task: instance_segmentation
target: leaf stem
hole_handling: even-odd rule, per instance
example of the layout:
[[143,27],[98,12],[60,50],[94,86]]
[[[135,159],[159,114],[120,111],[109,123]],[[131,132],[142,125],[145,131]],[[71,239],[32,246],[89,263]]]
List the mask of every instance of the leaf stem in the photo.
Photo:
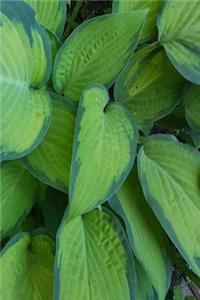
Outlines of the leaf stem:
[[62,37],[62,42],[67,38],[75,21],[76,18],[83,3],[83,0],[78,0],[74,9],[71,17],[70,18],[69,22],[65,31]]

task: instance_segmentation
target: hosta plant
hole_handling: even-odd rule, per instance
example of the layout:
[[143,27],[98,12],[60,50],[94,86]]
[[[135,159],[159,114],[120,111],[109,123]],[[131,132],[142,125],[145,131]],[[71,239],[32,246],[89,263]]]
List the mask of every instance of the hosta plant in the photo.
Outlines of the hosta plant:
[[[0,227],[2,252],[0,257],[1,269],[0,297],[5,300],[134,300],[200,299],[200,163],[200,0],[115,0],[111,3],[56,0],[1,0],[0,27],[1,136],[1,216]],[[100,13],[95,10],[97,4],[102,6]]]

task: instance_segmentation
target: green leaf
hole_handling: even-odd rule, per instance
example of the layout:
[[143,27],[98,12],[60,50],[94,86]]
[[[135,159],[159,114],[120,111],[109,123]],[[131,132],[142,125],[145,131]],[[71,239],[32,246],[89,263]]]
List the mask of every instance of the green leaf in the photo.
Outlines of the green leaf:
[[25,0],[25,2],[29,4],[35,10],[36,14],[36,18],[39,23],[45,27],[50,31],[56,35],[56,36],[61,37],[64,29],[66,14],[66,8],[67,10],[66,1],[64,0],[47,0],[43,1],[39,0]]
[[166,0],[162,10],[158,18],[157,22],[159,33],[159,39],[162,45],[163,45],[170,60],[179,73],[188,80],[196,84],[200,84],[200,19],[200,1],[198,0],[187,1],[177,0]]
[[193,142],[195,147],[198,149],[200,148],[200,133],[199,131],[191,130],[188,132],[188,134],[191,138]]
[[127,300],[134,299],[135,287],[135,277],[133,261],[133,257],[128,246],[126,239],[119,226],[111,215],[102,211],[95,210],[81,217],[79,216],[67,223],[65,218],[57,236],[58,241],[58,245],[56,257],[55,286],[55,291],[54,300],[65,300],[67,294],[67,298],[71,300],[103,300]]
[[141,265],[136,261],[135,265],[136,269],[137,281],[137,300],[157,300],[158,298],[156,293],[153,287],[151,282],[148,277]]
[[164,300],[170,284],[171,278],[171,265],[168,254],[169,246],[166,236],[155,216],[146,202],[144,198],[137,174],[137,170],[135,167],[130,173],[128,177],[118,191],[116,195],[110,203],[112,207],[123,219],[125,223],[130,243],[134,253],[140,263],[143,267],[153,286],[160,300]]
[[70,174],[69,196],[70,204],[68,214],[69,219],[84,213],[88,211],[107,200],[111,197],[126,178],[133,165],[136,150],[137,138],[137,131],[131,118],[126,110],[120,104],[114,103],[108,104],[109,100],[109,96],[106,89],[102,85],[94,84],[85,89],[79,104],[75,128],[75,135],[74,139],[72,160]]
[[183,87],[183,78],[176,71],[168,60],[163,50],[157,49],[150,52],[141,50],[134,56],[132,61],[130,61],[119,77],[116,83],[114,92],[116,100],[122,102],[131,112],[140,126],[143,126],[161,118],[169,113],[179,103]]
[[44,183],[49,185],[62,191],[67,192],[69,184],[69,176],[71,159],[75,120],[75,109],[72,103],[66,99],[62,97],[55,94],[51,94],[53,102],[53,109],[52,122],[46,135],[44,139],[40,145],[26,157],[22,158],[23,165],[27,168],[29,172],[35,176]]
[[49,44],[42,30],[35,21],[34,16],[34,11],[24,1],[1,1],[1,11],[0,15],[1,29],[1,41],[2,43],[0,61],[0,73],[1,95],[0,99],[1,111],[1,132],[0,139],[2,143],[0,147],[1,159],[6,160],[17,158],[23,156],[35,148],[42,140],[47,131],[50,122],[51,106],[51,102],[49,96],[45,90],[39,88],[45,85],[49,77],[51,69],[51,56]]
[[100,16],[89,20],[80,25],[70,36],[61,47],[56,57],[53,72],[53,77],[54,87],[58,93],[62,93],[70,99],[77,103],[81,95],[82,90],[90,83],[98,82],[109,87],[113,84],[116,78],[135,49],[142,29],[145,18],[147,14],[147,10],[141,10],[143,11],[132,12],[125,14],[117,14]]
[[6,237],[15,226],[19,225],[30,211],[34,203],[37,191],[38,185],[37,180],[28,173],[22,166],[18,160],[15,160],[2,163],[0,171],[1,171],[0,189],[1,193],[1,211],[0,234],[1,238]]
[[147,39],[157,35],[156,20],[158,12],[162,3],[162,0],[145,0],[147,1],[141,0],[113,0],[112,5],[112,12],[115,13],[125,13],[127,12],[149,8],[149,12],[147,16],[147,18],[144,25],[144,28],[141,35],[141,39]]
[[195,85],[191,85],[188,90],[184,96],[185,102],[185,112],[187,121],[191,128],[192,128],[195,130],[200,130],[200,86]]
[[13,299],[18,300],[26,299],[27,300],[47,300],[53,298],[53,275],[54,261],[55,243],[49,236],[39,233],[34,233],[33,236],[27,233],[20,233],[8,242],[0,256],[1,270],[1,281],[0,292],[2,299],[9,300]]
[[138,167],[140,180],[146,199],[169,236],[179,251],[186,260],[193,271],[199,276],[200,274],[200,196],[200,153],[190,145],[185,145],[177,141],[174,136],[164,135],[156,135],[147,138],[144,142],[144,146],[140,149]]

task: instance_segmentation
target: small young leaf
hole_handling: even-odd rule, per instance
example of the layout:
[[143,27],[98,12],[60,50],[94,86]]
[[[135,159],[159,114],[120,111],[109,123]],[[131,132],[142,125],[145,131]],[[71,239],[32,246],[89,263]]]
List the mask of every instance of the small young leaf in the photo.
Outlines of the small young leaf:
[[18,300],[26,299],[27,300],[48,300],[53,299],[53,275],[54,261],[55,243],[49,236],[40,233],[36,233],[32,236],[27,233],[22,233],[17,235],[10,240],[3,250],[0,257],[1,269],[1,279],[0,292],[2,299],[9,300],[13,299]]
[[62,93],[67,97],[77,103],[78,102],[82,91],[88,84],[96,82],[106,85],[106,87],[110,87],[113,83],[121,70],[135,49],[147,14],[147,10],[142,10],[140,11],[132,12],[125,14],[117,14],[100,16],[89,20],[80,25],[70,36],[61,47],[56,57],[53,72],[53,76],[54,86],[58,93]]
[[137,136],[137,131],[132,120],[127,112],[122,105],[115,103],[108,104],[109,98],[107,91],[102,85],[94,84],[85,89],[81,98],[77,114],[73,151],[70,175],[69,198],[70,202],[68,214],[68,218],[72,218],[88,211],[107,200],[111,197],[126,178],[133,165],[136,150]]
[[34,203],[36,196],[38,185],[37,180],[26,171],[22,166],[18,160],[10,161],[2,163],[0,170],[1,172],[0,188],[1,194],[1,211],[0,234],[1,238],[6,237],[15,226],[19,225],[30,211]]
[[171,280],[171,273],[172,269],[168,253],[169,246],[167,238],[162,228],[144,198],[137,174],[137,170],[135,167],[130,173],[128,177],[118,191],[116,195],[110,202],[111,206],[123,219],[127,229],[129,240],[135,255],[143,267],[153,286],[160,300],[165,299]]
[[186,93],[184,97],[185,101],[185,112],[187,121],[191,128],[195,129],[193,130],[199,130],[200,132],[200,86],[195,85],[191,85]]
[[65,23],[66,11],[67,8],[65,0],[43,0],[45,1],[37,0],[25,0],[25,2],[32,6],[36,13],[36,18],[39,23],[45,27],[54,34],[59,37],[62,35]]
[[114,91],[116,100],[122,102],[131,112],[140,126],[149,124],[153,121],[157,120],[168,114],[180,101],[182,93],[184,80],[172,66],[163,50],[157,49],[150,52],[143,52],[136,54],[123,71],[117,80]]
[[141,36],[141,39],[147,39],[157,35],[156,20],[158,12],[163,1],[161,0],[113,0],[112,11],[114,13],[124,13],[129,12],[134,10],[138,10],[142,9],[149,8],[149,12],[147,16]]
[[40,89],[41,86],[45,85],[49,77],[51,69],[51,58],[50,47],[44,33],[38,24],[35,22],[33,9],[23,1],[1,1],[1,13],[0,17],[1,29],[1,39],[2,45],[1,49],[0,62],[1,67],[0,72],[0,83],[2,88],[1,101],[1,132],[0,139],[2,143],[0,147],[1,156],[1,160],[7,160],[17,158],[23,156],[35,148],[41,141],[46,133],[50,123],[51,109],[51,100],[48,94],[45,90]]
[[163,8],[158,18],[157,22],[159,33],[159,39],[162,45],[163,45],[170,60],[179,73],[188,80],[196,84],[200,84],[200,19],[200,1],[198,0],[187,1],[179,0],[168,0],[164,2]]
[[200,187],[200,154],[196,149],[189,145],[185,145],[178,142],[174,136],[164,135],[155,135],[145,139],[144,144],[139,153],[139,162],[138,167],[140,180],[146,199],[157,217],[172,241],[188,263],[191,269],[199,276],[200,274]]
[[72,103],[66,99],[62,97],[55,94],[51,94],[53,102],[53,109],[52,122],[44,139],[40,145],[26,157],[22,159],[23,164],[28,170],[32,174],[36,177],[43,182],[64,192],[68,192],[69,181],[70,161],[71,163],[72,148],[74,131],[75,119],[75,109]]
[[117,228],[113,217],[109,214],[102,211],[95,210],[81,217],[79,216],[67,223],[65,218],[59,232],[58,237],[58,245],[56,259],[55,284],[55,291],[54,300],[65,300],[67,294],[67,299],[74,300],[103,300],[127,300],[134,299],[135,287],[135,278],[133,258],[129,248],[128,250],[124,247],[128,247],[126,239],[121,230],[118,223]]

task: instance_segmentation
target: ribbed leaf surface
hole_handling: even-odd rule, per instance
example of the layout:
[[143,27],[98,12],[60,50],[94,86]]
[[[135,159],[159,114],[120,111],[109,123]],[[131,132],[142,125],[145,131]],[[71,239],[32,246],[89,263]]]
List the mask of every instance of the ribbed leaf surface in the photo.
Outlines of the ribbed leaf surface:
[[34,11],[27,4],[22,1],[1,1],[1,28],[1,41],[2,43],[0,61],[0,74],[1,94],[0,101],[2,118],[1,123],[2,128],[0,139],[2,143],[0,148],[2,160],[13,159],[24,155],[29,152],[39,144],[46,133],[50,120],[51,105],[49,97],[46,91],[38,89],[47,82],[51,68],[50,49],[44,34],[39,26],[34,19]]
[[53,299],[53,273],[54,263],[55,243],[51,238],[44,234],[37,233],[32,236],[27,233],[21,233],[10,240],[3,250],[0,257],[1,271],[1,281],[0,292],[2,299],[9,300],[13,299],[18,300],[26,299],[27,300],[49,300]]
[[75,134],[73,148],[73,152],[70,175],[70,182],[69,193],[70,205],[68,213],[68,218],[74,217],[90,210],[108,199],[114,194],[116,190],[125,179],[131,168],[135,157],[137,138],[137,131],[127,111],[121,105],[116,103],[108,104],[109,98],[107,91],[103,86],[97,84],[87,87],[83,93],[78,110],[75,128]]
[[157,35],[156,22],[157,15],[163,0],[113,0],[112,11],[114,13],[122,13],[129,12],[134,10],[138,10],[142,9],[149,8],[149,12],[147,16],[147,18],[144,25],[144,28],[141,35],[141,39],[146,39]]
[[196,84],[200,84],[200,0],[185,1],[181,0],[166,0],[157,22],[159,33],[159,37],[160,41],[164,47],[169,58],[172,63],[177,70],[188,80]]
[[141,53],[136,54],[132,61],[130,61],[117,80],[114,91],[116,100],[122,102],[134,116],[139,125],[145,125],[161,118],[167,114],[179,103],[182,92],[184,79],[179,74],[172,66],[163,50],[155,50],[150,52],[141,51]]
[[33,205],[35,199],[38,186],[37,180],[28,173],[22,166],[18,160],[10,161],[2,163],[0,170],[1,172],[0,188],[1,194],[1,211],[0,234],[1,238],[6,237],[14,227],[22,221],[26,216],[29,212]]
[[[61,227],[58,237],[58,248],[56,258],[55,300],[63,300],[67,299],[74,300],[126,300],[133,299],[131,296],[134,291],[135,278],[134,275],[134,268],[130,254],[125,249],[123,244],[127,242],[121,232],[116,230],[113,218],[105,212],[99,211],[93,211],[82,217],[76,217],[68,223],[64,222]],[[128,277],[132,272],[133,277]],[[128,282],[130,278],[130,287]]]
[[132,12],[125,14],[117,14],[100,16],[89,20],[80,25],[70,36],[61,47],[57,54],[54,66],[53,75],[54,86],[58,93],[62,93],[74,102],[78,102],[82,91],[88,84],[97,82],[110,87],[128,59],[135,49],[140,35],[147,12],[147,10],[141,10],[143,11]]
[[26,157],[22,159],[24,166],[35,176],[43,182],[65,192],[68,191],[69,183],[70,162],[71,162],[74,129],[75,119],[75,110],[73,104],[64,98],[55,94],[52,94],[53,104],[53,108],[52,121],[47,133],[44,139],[40,145]]
[[177,141],[174,136],[155,135],[150,137],[145,140],[144,145],[141,149],[139,155],[139,164],[138,164],[140,179],[146,199],[169,236],[182,255],[187,261],[194,272],[200,276],[200,187],[200,153],[191,146],[182,144]]
[[38,0],[25,0],[28,4],[32,6],[36,13],[36,17],[37,21],[49,30],[55,34],[59,37],[62,35],[65,23],[66,11],[67,8],[65,0],[42,0],[44,1]]
[[119,213],[125,222],[130,242],[135,255],[143,267],[155,289],[160,300],[165,299],[171,280],[171,270],[172,270],[168,254],[168,249],[169,247],[167,238],[159,223],[144,198],[140,184],[137,175],[137,169],[133,169],[126,180],[118,191],[110,205]]

